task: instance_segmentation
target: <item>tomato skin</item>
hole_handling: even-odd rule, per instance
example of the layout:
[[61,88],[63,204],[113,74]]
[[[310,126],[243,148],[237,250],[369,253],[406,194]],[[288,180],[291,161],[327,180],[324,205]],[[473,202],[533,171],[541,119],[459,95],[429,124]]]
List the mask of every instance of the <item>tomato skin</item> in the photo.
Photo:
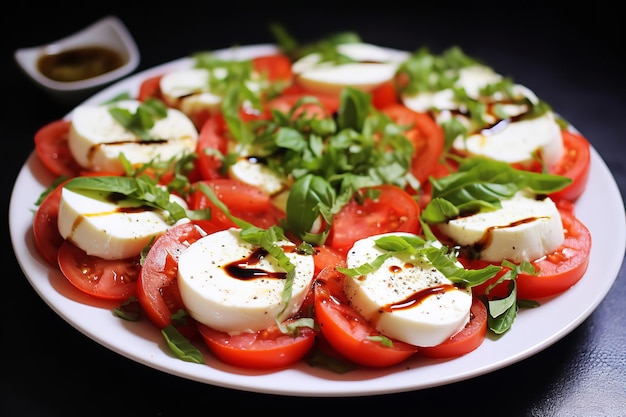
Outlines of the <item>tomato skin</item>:
[[199,133],[196,151],[198,155],[197,164],[198,170],[202,179],[207,180],[218,178],[227,178],[220,171],[222,164],[221,158],[219,154],[223,155],[227,154],[228,140],[225,135],[226,129],[226,123],[222,114],[217,114],[208,119],[202,126]]
[[391,106],[399,105],[400,103],[396,87],[392,81],[388,81],[378,86],[371,91],[372,105],[377,109],[381,110]]
[[108,260],[86,254],[84,251],[68,241],[64,241],[59,248],[58,255],[58,264],[61,271],[71,284],[83,292],[97,298],[122,301],[136,294],[136,282],[141,268],[139,260],[139,256],[120,260]]
[[137,99],[142,102],[150,98],[156,98],[162,100],[162,97],[160,87],[160,82],[163,76],[164,75],[158,75],[145,79],[141,84],[137,95]]
[[314,285],[315,297],[314,306],[316,318],[320,325],[320,331],[325,340],[340,356],[359,365],[376,368],[395,365],[411,357],[418,351],[418,347],[399,341],[393,341],[393,346],[386,346],[379,342],[367,339],[381,334],[349,305],[343,292],[343,275],[327,268],[324,272],[324,278],[318,277]]
[[71,122],[67,120],[56,120],[45,125],[38,130],[34,136],[35,150],[39,159],[48,170],[56,176],[62,176],[73,177],[79,175],[81,168],[72,155],[68,143],[68,138],[71,125]]
[[298,335],[294,337],[281,333],[276,325],[262,331],[233,335],[215,330],[201,323],[197,323],[198,330],[209,349],[217,358],[226,363],[236,366],[251,369],[270,369],[285,368],[301,360],[314,346],[317,332],[311,328],[303,327],[298,329]]
[[293,76],[291,62],[287,56],[283,54],[273,54],[264,56],[256,57],[252,59],[254,70],[259,73],[266,76],[268,80],[274,82],[279,81],[290,82]]
[[44,198],[37,210],[34,217],[33,226],[34,243],[39,254],[43,257],[46,262],[55,267],[58,267],[58,250],[64,240],[59,232],[57,222],[63,184],[60,184]]
[[332,95],[308,91],[297,87],[291,87],[283,91],[281,95],[268,101],[266,105],[268,110],[278,110],[285,113],[289,112],[299,100],[305,97],[315,97],[320,103],[309,103],[303,104],[295,111],[294,116],[298,115],[305,110],[309,116],[317,115],[321,118],[330,117],[339,109],[340,101],[339,97]]
[[420,209],[418,203],[404,190],[396,186],[386,184],[377,186],[371,188],[380,192],[379,196],[374,200],[367,197],[361,204],[353,197],[334,217],[326,244],[341,253],[346,253],[357,240],[370,236],[390,232],[408,232],[417,234],[422,230],[419,221]]
[[[201,182],[212,188],[218,199],[228,207],[232,215],[264,229],[278,224],[280,219],[284,217],[284,213],[273,205],[269,195],[264,193],[261,189],[234,179],[220,178]],[[211,217],[210,222],[217,228],[221,230],[237,226],[226,215],[223,211],[216,207],[202,191],[198,189],[196,184],[196,189],[190,200],[190,206],[193,210],[211,208]]]
[[411,171],[416,178],[422,183],[426,181],[431,173],[436,169],[439,160],[443,153],[444,145],[444,137],[443,130],[430,115],[413,111],[401,104],[397,104],[387,106],[381,110],[387,115],[396,123],[403,126],[412,126],[405,134],[407,138],[412,142],[414,149]]
[[470,352],[476,349],[481,345],[485,338],[487,333],[487,310],[485,304],[478,298],[474,296],[470,310],[470,320],[463,330],[460,331],[447,340],[438,345],[430,347],[421,347],[418,354],[430,358],[451,358],[461,356]]
[[196,221],[177,225],[167,231],[155,240],[150,250],[146,256],[137,281],[137,297],[142,309],[151,322],[161,329],[172,323],[172,315],[184,307],[178,286],[177,280],[178,260],[181,253],[194,242],[207,233],[218,231],[210,223],[203,221]]
[[564,129],[562,135],[565,151],[564,155],[559,163],[551,169],[551,173],[568,177],[574,181],[568,186],[550,196],[556,199],[565,199],[571,201],[576,201],[585,190],[588,180],[590,170],[591,158],[590,145],[586,138],[579,134]]
[[[525,299],[534,300],[557,295],[567,290],[582,278],[588,267],[591,244],[591,234],[584,224],[575,217],[572,211],[560,209],[565,236],[563,244],[555,251],[537,260],[532,262],[538,275],[519,274],[517,278],[517,293],[519,299]],[[506,272],[507,268],[504,269],[493,278],[482,284],[473,288],[473,294],[478,295],[483,295],[490,284],[496,282],[499,277]],[[506,292],[506,281],[491,289],[488,295],[493,296],[503,296]],[[459,258],[466,268],[480,268],[485,266],[489,263],[482,261],[469,261]]]

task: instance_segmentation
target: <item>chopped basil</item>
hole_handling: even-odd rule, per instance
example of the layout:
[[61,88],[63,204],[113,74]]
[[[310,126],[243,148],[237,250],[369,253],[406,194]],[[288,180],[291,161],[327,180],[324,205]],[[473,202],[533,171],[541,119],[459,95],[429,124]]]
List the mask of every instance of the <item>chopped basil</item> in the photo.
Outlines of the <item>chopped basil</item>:
[[166,211],[169,219],[172,224],[181,219],[187,217],[187,213],[184,207],[177,203],[170,200],[170,193],[166,190],[155,183],[144,178],[139,178],[116,176],[92,176],[90,177],[76,177],[68,181],[64,186],[65,188],[90,197],[104,201],[113,201],[118,205],[122,207],[137,207],[146,206]]

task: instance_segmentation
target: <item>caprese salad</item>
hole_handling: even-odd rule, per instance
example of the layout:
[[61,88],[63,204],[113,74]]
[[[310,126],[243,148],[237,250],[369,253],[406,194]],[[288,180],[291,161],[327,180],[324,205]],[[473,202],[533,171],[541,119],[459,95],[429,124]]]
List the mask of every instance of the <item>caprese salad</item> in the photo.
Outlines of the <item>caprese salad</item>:
[[39,255],[82,292],[115,302],[114,312],[123,320],[148,320],[161,331],[173,355],[187,361],[204,362],[200,344],[224,362],[244,368],[282,369],[302,360],[343,373],[355,366],[386,367],[419,356],[452,359],[477,349],[489,331],[500,336],[512,328],[519,309],[539,306],[542,299],[560,295],[583,277],[588,264],[592,236],[575,215],[575,200],[584,192],[590,165],[589,142],[565,123],[531,91],[453,47],[437,55],[423,48],[411,53],[365,43],[355,33],[342,33],[303,46],[276,26],[277,50],[245,59],[224,59],[209,51],[195,54],[192,67],[174,70],[143,80],[139,89],[113,98],[105,103],[79,105],[68,117],[44,125],[34,136],[36,155],[57,179],[39,199],[32,224]]

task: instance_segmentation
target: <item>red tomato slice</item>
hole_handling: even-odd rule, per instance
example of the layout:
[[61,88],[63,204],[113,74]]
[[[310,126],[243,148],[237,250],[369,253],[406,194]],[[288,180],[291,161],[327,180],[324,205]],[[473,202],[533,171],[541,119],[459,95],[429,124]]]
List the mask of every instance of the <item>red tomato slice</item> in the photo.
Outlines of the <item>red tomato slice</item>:
[[217,358],[226,363],[236,366],[254,369],[264,369],[285,368],[301,360],[314,346],[316,337],[316,331],[307,327],[299,328],[298,333],[295,337],[281,333],[277,326],[273,326],[267,329],[255,332],[233,335],[210,328],[198,322],[197,326],[200,334],[211,351]]
[[372,101],[372,105],[377,109],[381,110],[394,105],[399,105],[400,103],[395,85],[392,81],[388,81],[378,86],[371,91]]
[[291,66],[291,62],[288,57],[282,54],[275,54],[273,55],[262,56],[253,58],[253,64],[255,71],[266,76],[269,81],[290,81],[293,75]]
[[[226,205],[232,215],[253,224],[258,227],[265,228],[278,224],[280,219],[284,217],[284,213],[274,206],[271,201],[270,196],[257,187],[232,179],[223,178],[204,181],[203,182],[212,188],[218,199]],[[223,211],[217,208],[201,190],[196,189],[190,201],[191,209],[211,209],[211,223],[217,228],[221,230],[236,226],[226,215]]]
[[442,128],[436,123],[432,117],[425,113],[418,113],[400,104],[386,106],[382,111],[386,114],[396,123],[402,126],[412,126],[406,133],[406,137],[413,143],[414,151],[411,170],[414,176],[422,183],[427,180],[428,176],[434,171],[443,152],[444,146],[444,136]]
[[419,221],[420,209],[417,202],[405,191],[397,186],[389,185],[380,185],[372,188],[381,192],[376,199],[367,198],[360,203],[354,198],[339,211],[334,217],[327,243],[332,248],[342,253],[346,253],[357,240],[370,236],[383,233],[399,231],[414,233],[419,233],[421,229]]
[[205,122],[200,129],[196,151],[198,155],[197,163],[202,179],[208,180],[226,177],[219,172],[222,165],[221,157],[227,153],[228,143],[228,139],[225,137],[226,125],[224,118],[221,114],[216,114]]
[[574,180],[568,187],[551,195],[554,199],[565,199],[570,201],[574,201],[580,197],[585,189],[589,177],[591,157],[589,142],[581,135],[565,130],[563,130],[562,135],[565,151],[565,153],[561,160],[551,171],[551,173],[568,177]]
[[470,320],[463,330],[460,331],[444,342],[438,345],[430,347],[420,347],[419,354],[431,358],[449,358],[461,356],[470,352],[478,348],[485,339],[487,331],[487,310],[485,304],[474,296],[470,310]]
[[68,138],[71,122],[66,120],[58,120],[47,124],[38,130],[34,136],[35,150],[37,155],[42,163],[50,172],[56,176],[62,176],[73,177],[78,175],[82,169],[78,164],[72,155],[68,143]]
[[140,85],[137,97],[138,101],[144,101],[149,98],[153,98],[162,99],[160,87],[160,82],[163,75],[159,75],[149,78],[145,79]]
[[267,104],[268,109],[274,109],[285,113],[289,112],[300,99],[308,96],[317,98],[320,104],[312,103],[308,103],[301,105],[294,115],[296,115],[305,110],[309,116],[317,115],[321,118],[330,117],[338,110],[340,103],[339,97],[327,94],[307,91],[298,87],[292,87],[283,91],[281,95],[270,100]]
[[142,308],[149,320],[161,329],[172,323],[172,315],[184,307],[178,286],[177,279],[178,260],[181,253],[194,242],[206,234],[217,231],[210,223],[201,221],[180,224],[172,228],[156,239],[145,258],[137,283],[137,297]]
[[68,241],[64,241],[61,245],[58,252],[58,265],[64,276],[77,288],[81,291],[97,298],[113,300],[124,300],[136,294],[136,282],[141,268],[139,256],[120,260],[108,260],[86,254],[84,251]]
[[324,245],[322,246],[316,246],[314,254],[315,276],[316,276],[324,269],[328,267],[332,268],[336,268],[337,266],[344,267],[346,266],[345,254],[339,252],[328,246]]
[[34,242],[38,252],[49,265],[58,266],[58,262],[57,258],[59,248],[64,240],[59,232],[57,222],[62,189],[63,184],[60,184],[44,198],[36,212],[33,223],[33,228]]
[[[517,278],[517,288],[518,298],[534,300],[560,294],[579,281],[587,270],[591,248],[591,234],[584,224],[575,217],[572,211],[565,209],[560,209],[565,237],[563,244],[555,251],[532,263],[537,271],[537,275],[519,274]],[[485,283],[473,288],[474,295],[482,295],[490,284],[496,281],[506,271],[504,267],[502,272]],[[503,283],[489,291],[489,295],[498,297],[506,294],[507,281]],[[483,261],[470,261],[459,258],[467,268],[480,268],[488,264]]]
[[319,275],[314,285],[315,297],[314,305],[316,318],[320,325],[321,333],[327,343],[343,357],[354,363],[369,367],[384,367],[397,364],[414,355],[419,350],[416,346],[394,340],[392,346],[387,346],[378,341],[370,340],[370,336],[380,336],[379,332],[350,306],[346,300],[343,291],[343,275],[333,269],[326,269],[323,280]]

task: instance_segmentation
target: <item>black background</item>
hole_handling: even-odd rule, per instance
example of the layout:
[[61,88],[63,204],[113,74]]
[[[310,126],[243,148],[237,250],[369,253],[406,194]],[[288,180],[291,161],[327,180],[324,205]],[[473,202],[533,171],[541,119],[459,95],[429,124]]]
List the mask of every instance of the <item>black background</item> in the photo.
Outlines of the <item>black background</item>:
[[[622,196],[626,191],[623,59],[624,22],[608,2],[564,3],[532,1],[506,2],[382,2],[366,7],[358,3],[341,2],[273,3],[234,3],[232,8],[217,7],[213,2],[165,2],[137,5],[119,1],[96,3],[65,1],[36,6],[24,1],[7,6],[2,14],[1,130],[4,210],[8,210],[11,187],[22,164],[33,149],[32,138],[39,126],[65,115],[74,105],[59,103],[33,85],[17,67],[13,58],[13,50],[57,40],[112,13],[121,18],[134,36],[142,55],[138,71],[203,50],[273,41],[267,25],[272,21],[282,22],[299,41],[313,40],[334,31],[355,30],[366,42],[409,50],[425,46],[436,52],[454,44],[529,87],[587,136],[616,177]],[[2,353],[0,413],[5,416],[133,415],[138,416],[168,416],[244,412],[252,415],[256,412],[284,414],[341,412],[434,415],[563,416],[625,416],[626,412],[626,275],[624,264],[611,291],[593,314],[574,331],[538,354],[499,371],[451,385],[400,394],[349,398],[299,398],[250,393],[210,386],[168,375],[131,361],[93,342],[59,318],[31,288],[11,252],[7,253],[2,276]],[[11,248],[8,227],[4,229],[4,247]],[[599,200],[598,215],[603,215]]]

